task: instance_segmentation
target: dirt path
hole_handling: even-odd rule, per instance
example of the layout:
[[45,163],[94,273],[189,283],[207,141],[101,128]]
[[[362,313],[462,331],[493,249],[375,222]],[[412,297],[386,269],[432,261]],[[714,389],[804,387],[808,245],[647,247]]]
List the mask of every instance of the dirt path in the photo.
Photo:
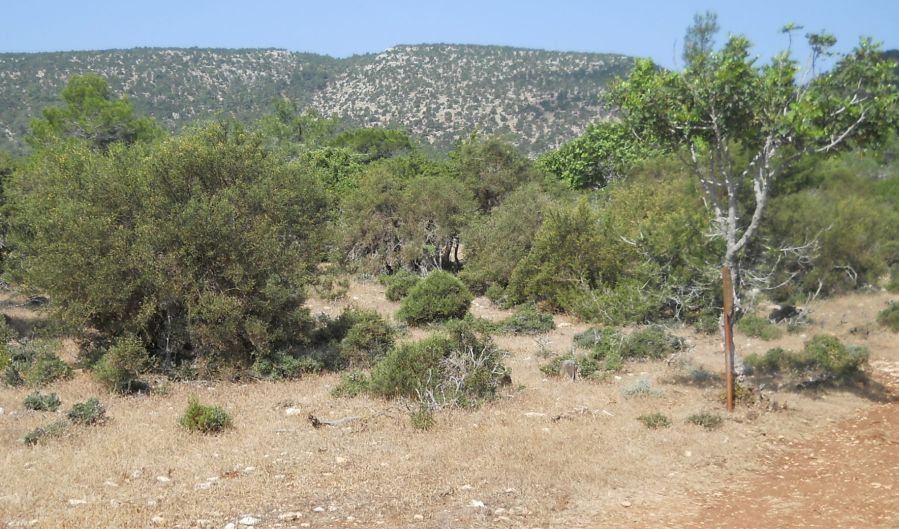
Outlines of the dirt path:
[[[700,500],[700,512],[692,518],[678,521],[672,526],[684,528],[751,529],[783,527],[798,528],[899,529],[899,403],[895,401],[869,407],[857,416],[837,424],[812,441],[797,443],[773,458],[762,473],[749,479],[747,483],[721,496]],[[897,395],[893,384],[893,395]]]

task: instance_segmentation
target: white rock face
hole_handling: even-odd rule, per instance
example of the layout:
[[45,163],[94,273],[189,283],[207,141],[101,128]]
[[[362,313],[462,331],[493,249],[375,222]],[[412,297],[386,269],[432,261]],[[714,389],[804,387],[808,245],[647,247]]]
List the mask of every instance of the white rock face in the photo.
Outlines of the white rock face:
[[249,516],[245,516],[238,520],[239,524],[246,526],[254,526],[259,523],[259,519],[253,516],[247,515]]

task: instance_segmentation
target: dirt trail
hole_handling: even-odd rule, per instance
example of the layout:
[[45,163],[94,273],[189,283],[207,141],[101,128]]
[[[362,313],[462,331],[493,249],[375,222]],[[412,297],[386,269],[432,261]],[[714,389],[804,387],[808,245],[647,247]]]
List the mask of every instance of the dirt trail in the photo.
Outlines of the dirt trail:
[[699,513],[672,523],[672,527],[689,528],[746,529],[790,528],[899,529],[899,403],[896,399],[899,386],[894,380],[887,383],[891,386],[892,401],[871,406],[854,417],[822,430],[815,440],[796,443],[770,461],[762,472],[722,496],[699,499]]

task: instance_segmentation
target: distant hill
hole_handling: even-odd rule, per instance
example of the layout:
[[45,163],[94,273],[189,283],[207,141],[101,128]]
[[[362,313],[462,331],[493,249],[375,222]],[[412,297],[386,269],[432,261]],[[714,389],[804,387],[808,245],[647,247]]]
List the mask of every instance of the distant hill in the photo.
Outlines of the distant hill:
[[273,49],[177,49],[143,48],[104,51],[0,54],[0,148],[20,150],[31,119],[45,106],[59,102],[58,94],[70,75],[91,71],[105,76],[116,93],[127,94],[141,113],[151,115],[173,131],[192,121],[230,112],[243,119],[253,119],[269,111],[271,98],[280,94],[297,100],[301,107],[313,106],[326,114],[339,116],[352,125],[400,126],[441,151],[449,148],[453,141],[477,129],[485,133],[506,135],[531,155],[552,148],[583,131],[587,124],[608,115],[599,97],[610,80],[629,71],[634,59],[623,55],[542,51],[493,46],[445,45],[396,46],[381,53],[338,59],[326,56]]

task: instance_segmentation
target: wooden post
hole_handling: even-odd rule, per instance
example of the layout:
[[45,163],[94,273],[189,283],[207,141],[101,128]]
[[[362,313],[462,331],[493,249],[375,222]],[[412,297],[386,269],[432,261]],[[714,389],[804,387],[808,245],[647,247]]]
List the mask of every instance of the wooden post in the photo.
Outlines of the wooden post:
[[723,310],[725,369],[726,397],[726,405],[729,412],[734,412],[734,358],[735,350],[733,339],[734,294],[730,269],[725,265],[722,269],[723,291],[724,306]]

